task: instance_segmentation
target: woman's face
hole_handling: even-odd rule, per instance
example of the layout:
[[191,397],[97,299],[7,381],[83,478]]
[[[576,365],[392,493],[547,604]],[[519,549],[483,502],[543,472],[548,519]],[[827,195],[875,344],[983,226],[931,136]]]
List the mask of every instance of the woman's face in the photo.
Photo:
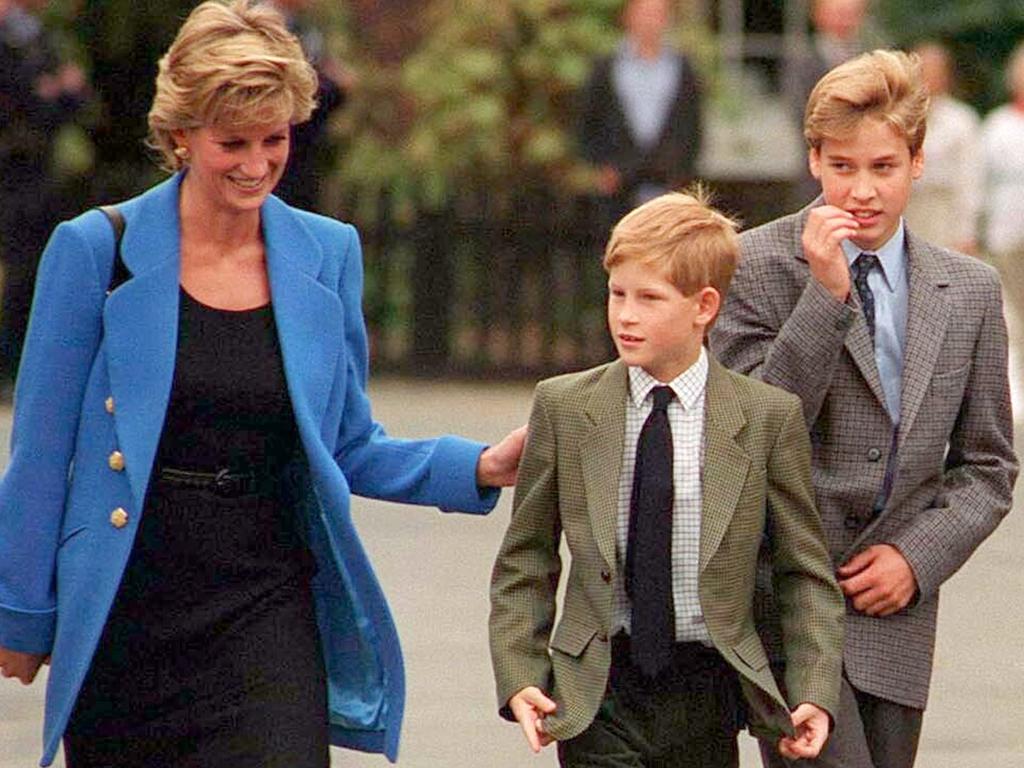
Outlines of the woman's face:
[[239,212],[257,210],[279,181],[285,169],[289,153],[290,127],[288,122],[241,127],[205,126],[174,133],[178,146],[187,147],[189,156],[186,181],[205,204],[224,210]]

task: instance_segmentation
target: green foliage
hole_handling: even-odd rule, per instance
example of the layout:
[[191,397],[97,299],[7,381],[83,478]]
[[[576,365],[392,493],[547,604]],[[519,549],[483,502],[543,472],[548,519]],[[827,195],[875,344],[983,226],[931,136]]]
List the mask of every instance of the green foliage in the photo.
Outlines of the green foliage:
[[1019,0],[908,0],[881,0],[876,12],[896,44],[907,47],[925,39],[939,41],[949,47],[956,63],[959,94],[984,113],[1005,99],[1003,70],[1008,53],[1024,36],[1024,2]]
[[487,0],[435,0],[427,12],[425,26],[429,31],[418,46],[393,72],[361,72],[360,85],[339,125],[346,144],[339,167],[347,199],[376,200],[384,191],[407,215],[419,209],[437,209],[485,189],[495,198],[510,204],[514,189],[541,183],[568,192],[582,184],[586,173],[577,167],[571,139],[574,101],[596,54],[610,50],[618,36],[614,23],[619,0],[512,0],[503,4]]

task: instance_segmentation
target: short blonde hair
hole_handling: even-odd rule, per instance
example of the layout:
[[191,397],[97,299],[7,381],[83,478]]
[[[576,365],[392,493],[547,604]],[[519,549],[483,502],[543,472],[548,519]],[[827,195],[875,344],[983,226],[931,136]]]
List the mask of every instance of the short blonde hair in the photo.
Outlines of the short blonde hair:
[[298,40],[287,28],[279,11],[251,0],[206,0],[190,13],[167,52],[160,60],[153,103],[148,116],[149,131],[148,144],[161,155],[164,167],[177,171],[183,163],[174,153],[173,132],[208,125],[237,126],[263,125],[286,120],[294,124],[308,119],[316,105],[317,75],[305,56]]
[[613,229],[606,248],[603,264],[606,271],[625,261],[636,260],[663,270],[668,280],[685,295],[691,295],[709,285],[725,297],[739,258],[739,239],[737,233],[738,224],[711,206],[708,193],[698,186],[686,192],[673,192],[654,198],[625,215]]
[[919,56],[898,51],[877,50],[861,55],[834,68],[820,79],[809,96],[804,118],[804,135],[810,148],[819,150],[824,139],[842,139],[851,135],[864,118],[871,117],[889,124],[906,140],[912,156],[919,152],[924,142],[929,99],[921,74]]

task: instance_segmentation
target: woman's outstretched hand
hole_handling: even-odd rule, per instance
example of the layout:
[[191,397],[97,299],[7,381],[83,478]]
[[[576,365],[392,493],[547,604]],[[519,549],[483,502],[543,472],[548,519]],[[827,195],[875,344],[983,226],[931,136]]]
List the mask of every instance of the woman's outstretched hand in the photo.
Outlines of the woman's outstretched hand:
[[47,657],[41,654],[33,654],[14,651],[0,647],[0,675],[6,678],[16,678],[25,685],[32,683],[41,665],[45,662]]
[[516,483],[519,463],[527,436],[527,426],[524,425],[512,431],[498,443],[486,449],[481,453],[477,466],[476,476],[478,485],[482,487],[499,487],[510,486]]

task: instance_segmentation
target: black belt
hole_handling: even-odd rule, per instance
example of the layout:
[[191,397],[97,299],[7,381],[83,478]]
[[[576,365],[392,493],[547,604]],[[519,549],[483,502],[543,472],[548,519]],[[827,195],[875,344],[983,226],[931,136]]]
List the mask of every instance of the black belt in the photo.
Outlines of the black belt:
[[236,472],[226,469],[221,469],[215,472],[192,471],[169,467],[159,467],[156,472],[160,482],[179,487],[205,491],[224,497],[234,497],[257,494],[272,495],[277,487],[273,479],[262,473],[248,472]]

